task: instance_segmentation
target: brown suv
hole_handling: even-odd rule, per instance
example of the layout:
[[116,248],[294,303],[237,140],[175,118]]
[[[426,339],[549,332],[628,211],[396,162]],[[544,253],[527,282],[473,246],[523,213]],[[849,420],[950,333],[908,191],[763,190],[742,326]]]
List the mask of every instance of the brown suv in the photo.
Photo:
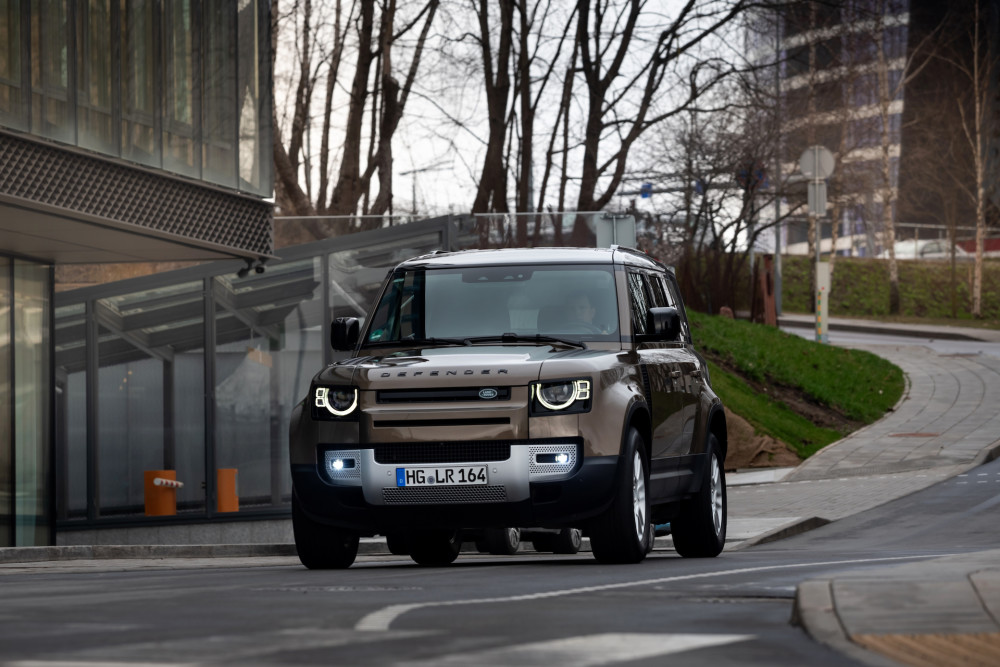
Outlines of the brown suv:
[[726,530],[726,491],[723,465],[727,443],[723,406],[711,388],[706,365],[695,351],[675,278],[665,266],[632,249],[515,249],[436,253],[406,261],[392,269],[363,329],[355,317],[335,320],[330,337],[335,349],[353,351],[353,357],[328,366],[313,378],[309,396],[294,409],[290,432],[294,535],[299,557],[308,568],[344,568],[354,563],[360,536],[385,535],[390,550],[426,565],[446,565],[457,557],[463,539],[480,539],[484,532],[514,526],[558,532],[573,527],[584,530],[599,561],[628,563],[642,561],[652,538],[650,524],[670,523],[675,547],[682,556],[713,557],[722,551]]

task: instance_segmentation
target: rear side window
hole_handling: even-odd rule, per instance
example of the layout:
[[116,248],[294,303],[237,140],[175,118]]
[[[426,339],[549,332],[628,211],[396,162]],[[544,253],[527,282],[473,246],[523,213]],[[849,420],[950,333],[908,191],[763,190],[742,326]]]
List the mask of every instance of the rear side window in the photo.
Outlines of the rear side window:
[[662,279],[665,283],[669,299],[669,305],[675,307],[679,312],[681,323],[681,330],[682,338],[688,342],[692,341],[688,322],[686,316],[686,312],[680,295],[679,288],[672,276],[663,276]]
[[647,334],[647,316],[650,306],[650,301],[646,286],[645,277],[640,273],[628,272],[628,285],[629,297],[632,319],[633,332],[636,334]]

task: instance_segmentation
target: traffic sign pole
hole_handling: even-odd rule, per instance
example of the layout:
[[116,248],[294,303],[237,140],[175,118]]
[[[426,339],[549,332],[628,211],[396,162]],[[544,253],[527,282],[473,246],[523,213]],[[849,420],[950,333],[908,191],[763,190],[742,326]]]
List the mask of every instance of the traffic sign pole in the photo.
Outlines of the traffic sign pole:
[[[804,150],[800,158],[800,171],[810,180],[807,184],[809,223],[815,230],[816,253],[815,260],[815,290],[816,342],[828,343],[828,307],[830,287],[830,271],[829,262],[821,262],[822,220],[826,213],[826,184],[824,179],[833,173],[835,163],[833,154],[823,146],[815,145]],[[833,253],[835,248],[830,248]]]

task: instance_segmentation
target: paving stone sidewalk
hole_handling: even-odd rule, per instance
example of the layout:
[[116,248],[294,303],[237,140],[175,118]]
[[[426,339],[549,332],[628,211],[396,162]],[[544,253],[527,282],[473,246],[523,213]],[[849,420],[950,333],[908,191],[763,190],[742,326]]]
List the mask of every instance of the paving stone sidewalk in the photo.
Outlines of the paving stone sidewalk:
[[954,476],[1000,455],[1000,355],[942,355],[920,345],[899,346],[866,346],[862,348],[889,359],[905,371],[908,381],[904,397],[891,414],[820,451],[781,480],[769,484],[732,486],[729,491],[729,511],[734,525],[749,519],[787,518],[792,521],[815,517],[832,521],[865,511]]
[[[907,374],[907,389],[895,410],[885,418],[829,446],[775,482],[734,486],[729,491],[731,524],[738,526],[786,519],[786,523],[762,535],[752,537],[735,548],[767,540],[769,535],[802,531],[818,521],[835,520],[865,511],[955,476],[971,477],[970,469],[1000,456],[1000,346],[992,353],[998,335],[992,331],[985,337],[991,350],[988,354],[942,354],[922,345],[860,347],[891,360]],[[867,665],[1000,665],[1000,550],[990,550],[804,582],[797,587],[794,619],[810,636]]]

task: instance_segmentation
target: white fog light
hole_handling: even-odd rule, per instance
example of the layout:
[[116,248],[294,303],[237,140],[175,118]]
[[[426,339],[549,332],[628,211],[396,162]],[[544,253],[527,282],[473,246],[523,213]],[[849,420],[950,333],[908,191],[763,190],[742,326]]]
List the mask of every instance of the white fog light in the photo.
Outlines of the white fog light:
[[336,450],[325,452],[323,461],[326,472],[329,478],[334,481],[360,480],[361,467],[360,466],[360,451],[356,450]]
[[578,459],[578,446],[572,443],[558,444],[550,444],[530,445],[529,450],[529,481],[541,481],[565,478],[574,472]]

